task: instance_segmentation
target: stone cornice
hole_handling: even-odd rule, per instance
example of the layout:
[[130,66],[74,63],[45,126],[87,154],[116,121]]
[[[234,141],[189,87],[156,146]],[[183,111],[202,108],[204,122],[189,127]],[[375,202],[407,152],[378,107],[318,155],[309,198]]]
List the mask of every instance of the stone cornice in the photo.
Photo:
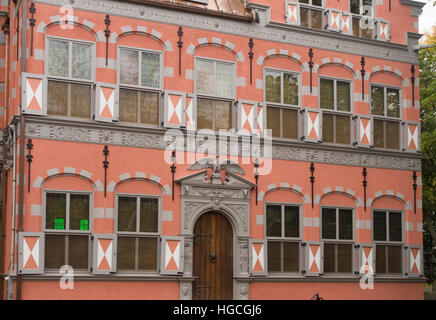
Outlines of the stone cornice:
[[422,8],[428,3],[416,1],[412,0],[400,0],[400,3],[407,6],[418,8]]
[[[82,121],[68,120],[31,116],[26,116],[26,137],[37,139],[42,139],[83,143],[104,144],[164,150],[168,145],[164,140],[165,128],[152,128],[136,127],[123,124],[109,124],[99,123],[89,120]],[[338,165],[380,168],[421,171],[421,155],[417,154],[366,149],[351,147],[340,147],[320,144],[316,144],[294,141],[274,140],[272,144],[272,155],[274,159],[334,164]],[[15,116],[13,120],[18,121],[19,116]]]
[[290,44],[357,55],[409,63],[417,63],[417,54],[408,50],[408,46],[385,43],[375,40],[365,40],[326,31],[318,32],[304,28],[269,22],[267,7],[256,6],[261,23],[251,23],[231,20],[218,17],[214,17],[193,13],[131,3],[105,0],[77,0],[61,2],[57,0],[38,0],[37,2],[60,6],[64,3],[79,9],[113,15],[122,16],[168,24],[212,31],[263,40]]

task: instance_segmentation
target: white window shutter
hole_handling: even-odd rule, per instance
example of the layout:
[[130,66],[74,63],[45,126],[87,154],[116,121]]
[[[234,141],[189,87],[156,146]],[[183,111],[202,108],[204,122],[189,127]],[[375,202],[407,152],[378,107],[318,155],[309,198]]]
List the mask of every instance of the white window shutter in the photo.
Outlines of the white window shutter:
[[44,271],[44,253],[45,247],[44,243],[45,237],[43,233],[20,232],[18,236],[19,247],[18,260],[18,270],[19,274],[42,274]]
[[389,21],[381,19],[377,19],[375,23],[376,23],[376,39],[378,40],[385,41],[389,41],[390,39],[390,25]]
[[249,256],[250,274],[254,276],[267,275],[267,240],[261,239],[250,239],[249,244]]
[[38,74],[22,73],[22,99],[21,103],[22,107],[21,112],[22,114],[41,115],[47,115],[47,78],[43,75]]
[[285,15],[286,23],[294,25],[300,25],[300,5],[298,1],[285,1]]
[[95,96],[96,98],[94,112],[94,120],[104,122],[119,122],[119,86],[115,85],[103,83],[96,83],[96,92]]
[[238,103],[237,118],[238,130],[238,134],[245,135],[250,135],[254,132],[256,128],[256,124],[257,102],[250,101],[246,100],[239,100]]
[[163,122],[165,127],[178,128],[185,127],[186,118],[185,109],[185,103],[186,93],[182,92],[174,91],[164,91],[164,120]]
[[255,130],[257,135],[264,136],[265,134],[265,130],[267,129],[266,118],[266,105],[262,104],[257,104],[256,109],[256,119]]
[[92,270],[94,274],[108,274],[116,272],[117,252],[117,239],[116,235],[110,234],[94,234],[93,237],[93,259]]
[[406,252],[406,256],[405,263],[406,261],[406,266],[405,270],[408,277],[419,277],[423,276],[423,267],[424,269],[423,260],[423,247],[421,246],[415,246],[411,245],[413,246],[408,246],[405,251]]
[[160,273],[163,274],[172,275],[183,274],[184,262],[184,237],[168,236],[161,236],[161,262]]
[[304,108],[304,141],[309,142],[318,142],[322,141],[322,112],[318,109]]
[[343,12],[341,13],[340,24],[340,29],[341,33],[349,35],[353,34],[352,33],[352,16],[350,12]]
[[364,147],[368,148],[373,146],[373,134],[372,136],[373,121],[371,117],[362,115],[357,115],[353,117],[354,121],[355,133],[354,145],[356,145],[359,147]]
[[372,245],[362,244],[363,245],[359,245],[359,247],[357,251],[358,253],[358,269],[357,271],[359,275],[371,274],[375,274],[375,251]]
[[416,153],[420,151],[420,123],[418,122],[406,121],[403,126],[404,143],[403,144],[403,151],[412,152]]
[[320,242],[305,242],[305,253],[306,261],[305,265],[306,271],[305,269],[306,276],[318,276],[323,273],[323,244]]
[[196,100],[197,100],[195,95],[187,94],[185,100],[185,123],[186,129],[191,130],[196,130],[196,122],[197,118],[196,105]]
[[326,26],[330,31],[334,31],[338,32],[341,31],[341,22],[342,16],[341,11],[335,9],[329,8],[327,12],[327,18],[328,20]]

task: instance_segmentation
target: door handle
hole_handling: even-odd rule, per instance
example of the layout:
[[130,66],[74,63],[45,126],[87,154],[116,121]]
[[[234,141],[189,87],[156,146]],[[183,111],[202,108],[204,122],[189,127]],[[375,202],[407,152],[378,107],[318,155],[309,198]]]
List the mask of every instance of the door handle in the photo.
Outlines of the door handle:
[[216,252],[212,251],[213,252],[209,252],[211,253],[209,254],[211,262],[215,263],[216,261]]

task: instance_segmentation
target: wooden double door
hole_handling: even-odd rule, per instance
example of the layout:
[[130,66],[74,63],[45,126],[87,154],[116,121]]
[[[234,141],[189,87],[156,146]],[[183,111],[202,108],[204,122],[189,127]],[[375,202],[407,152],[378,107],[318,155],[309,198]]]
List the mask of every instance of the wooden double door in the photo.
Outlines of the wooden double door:
[[193,284],[193,300],[229,300],[233,299],[233,230],[227,218],[218,212],[209,212],[202,215],[197,221],[194,227],[193,264],[193,274],[196,279]]

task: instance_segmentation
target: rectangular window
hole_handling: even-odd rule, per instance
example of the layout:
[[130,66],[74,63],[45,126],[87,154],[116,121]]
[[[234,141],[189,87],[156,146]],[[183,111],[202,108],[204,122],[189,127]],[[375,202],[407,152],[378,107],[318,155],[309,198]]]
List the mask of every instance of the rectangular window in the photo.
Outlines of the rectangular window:
[[351,126],[350,122],[351,116],[327,113],[323,113],[323,128],[322,126],[323,134],[323,141],[325,142],[341,144],[350,144],[351,142],[350,133],[351,135]]
[[351,209],[331,208],[322,208],[322,238],[324,241],[324,273],[352,273],[353,245],[353,212]]
[[232,63],[220,62],[212,60],[196,59],[196,86],[197,94],[226,98],[234,98],[234,85],[233,81],[234,73],[234,66]]
[[120,49],[120,71],[119,80],[121,84],[138,86],[146,88],[159,89],[161,88],[161,54],[159,53],[141,51],[133,49]]
[[267,106],[267,128],[272,130],[272,136],[274,137],[294,139],[298,139],[298,110],[285,108]]
[[382,211],[373,211],[373,223],[374,225],[373,232],[374,241],[400,242],[402,241],[402,212]]
[[91,90],[92,90],[93,72],[92,62],[93,52],[93,44],[67,40],[54,39],[50,38],[48,41],[48,50],[47,73],[48,77],[47,106],[47,111],[48,115],[64,116],[82,118],[90,118],[90,113],[92,101]]
[[372,0],[350,0],[350,11],[353,15],[352,14],[352,19],[353,35],[359,37],[367,38],[372,39],[374,35],[374,30],[375,26],[374,21],[370,18],[374,16],[373,15]]
[[76,270],[89,270],[89,263],[90,227],[89,223],[90,213],[90,194],[46,192],[45,197],[45,228],[46,232],[45,239],[45,268],[49,270],[57,270],[64,265],[70,265]]
[[223,129],[228,130],[232,128],[232,101],[216,100],[211,99],[197,98],[197,129],[210,129],[216,131]]
[[299,106],[299,85],[298,74],[286,72],[269,70],[265,70],[265,96],[266,102],[291,105],[295,106]]
[[145,91],[120,88],[119,94],[120,96],[120,121],[127,122],[138,123],[157,126],[159,125],[159,93],[157,92]]
[[396,121],[389,121],[377,119],[374,119],[373,123],[374,129],[374,146],[380,148],[390,149],[395,150],[399,150],[400,146],[400,123]]
[[299,260],[300,250],[300,244],[299,240],[300,236],[300,210],[298,206],[282,205],[266,205],[266,236],[268,239],[268,268],[269,272],[299,272],[300,266]]
[[159,209],[159,199],[146,197],[134,196],[118,196],[118,211],[117,228],[118,232],[117,269],[125,271],[148,272],[153,272],[157,271],[157,266],[159,231],[158,225]]
[[323,19],[322,0],[299,0],[300,4],[300,17],[301,25],[308,28],[323,30]]

